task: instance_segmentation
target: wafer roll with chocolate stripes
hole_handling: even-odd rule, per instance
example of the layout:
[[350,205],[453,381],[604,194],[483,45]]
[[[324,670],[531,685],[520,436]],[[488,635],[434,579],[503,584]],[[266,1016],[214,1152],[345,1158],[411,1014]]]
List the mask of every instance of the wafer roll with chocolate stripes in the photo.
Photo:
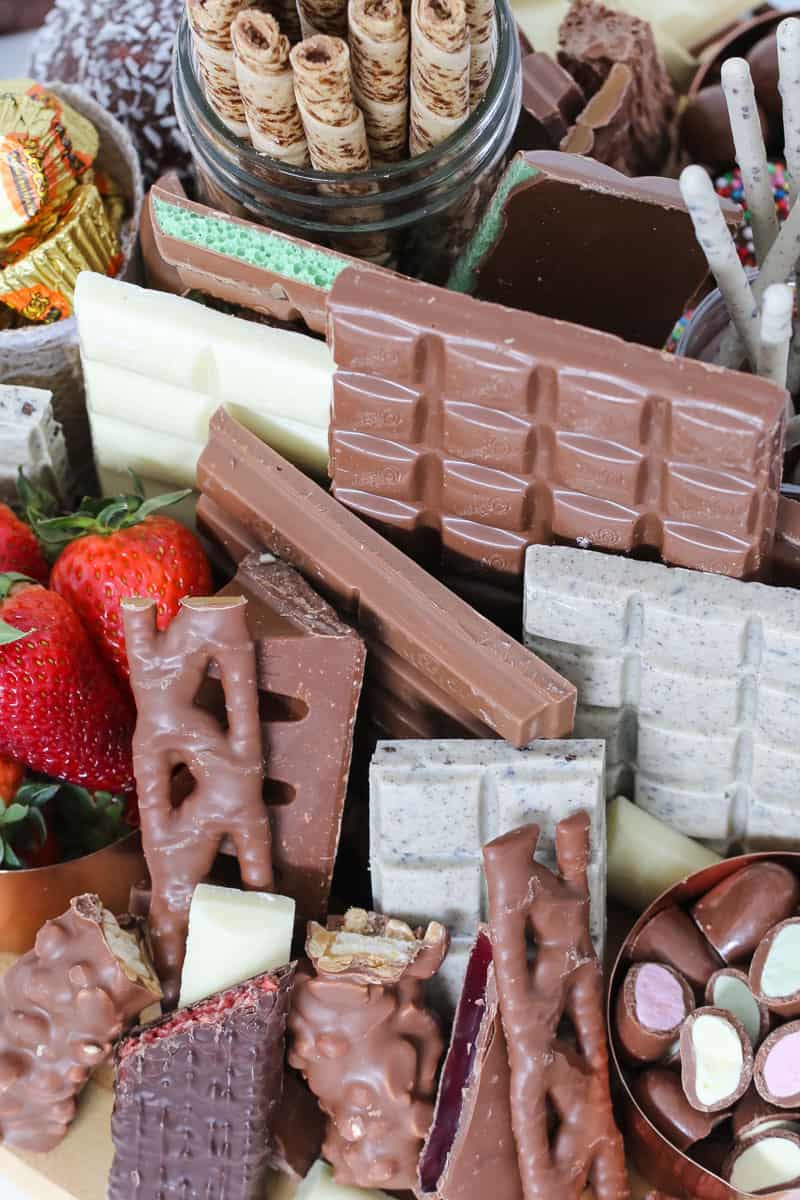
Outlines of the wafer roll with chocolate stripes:
[[409,28],[400,0],[349,0],[349,41],[351,57],[354,95],[364,115],[368,144],[373,162],[391,162],[406,158],[408,134],[408,87]]
[[237,15],[231,30],[237,75],[251,138],[256,149],[291,165],[304,166],[310,161],[307,143],[295,96],[292,70],[289,59],[290,47],[288,38],[282,34],[275,16],[252,9],[247,9]]
[[238,137],[249,138],[249,132],[236,72],[231,33],[232,22],[239,12],[248,7],[249,0],[187,0],[187,11],[200,75],[207,100],[224,124]]
[[410,151],[412,158],[441,143],[460,127],[469,112],[471,50],[465,0],[413,0],[411,11],[411,61],[410,84],[411,107],[410,130]]

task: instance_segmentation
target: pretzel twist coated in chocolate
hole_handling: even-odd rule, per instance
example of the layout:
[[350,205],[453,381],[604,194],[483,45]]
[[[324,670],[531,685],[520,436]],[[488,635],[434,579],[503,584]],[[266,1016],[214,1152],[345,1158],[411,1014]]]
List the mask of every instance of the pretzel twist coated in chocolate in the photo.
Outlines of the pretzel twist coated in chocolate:
[[[608,1052],[603,1007],[603,976],[589,934],[589,896],[586,872],[589,855],[589,817],[582,811],[558,823],[555,842],[561,878],[532,860],[540,837],[537,825],[524,826],[489,843],[484,849],[495,971],[510,1064],[512,1121],[525,1200],[579,1200],[586,1183],[592,1183],[597,1200],[621,1200],[629,1195],[622,1140],[613,1120],[608,1077]],[[570,1017],[575,1036],[574,1047],[557,1035],[563,1016]],[[534,962],[528,963],[527,929],[533,934],[536,951]],[[560,1122],[551,1137],[551,1111],[556,1112]]]
[[[230,839],[239,861],[244,886],[271,891],[273,884],[270,825],[262,796],[263,754],[256,682],[256,658],[246,619],[247,601],[242,597],[184,598],[181,610],[165,632],[156,632],[156,603],[151,600],[127,600],[122,604],[131,682],[138,710],[133,749],[144,849],[153,885],[149,920],[156,962],[168,1005],[177,999],[192,895],[195,888],[208,874],[224,839]],[[193,703],[211,662],[216,662],[225,696],[228,730]],[[188,768],[195,786],[181,804],[174,806],[173,774],[180,765]]]
[[[449,947],[444,928],[432,924],[424,942],[417,939],[409,962],[389,981],[384,963],[372,967],[361,958],[329,975],[331,960],[316,957],[314,931],[326,932],[311,922],[308,949],[317,972],[315,977],[310,969],[297,977],[289,1027],[291,1038],[288,1062],[301,1071],[329,1119],[322,1155],[333,1165],[335,1182],[367,1188],[412,1189],[416,1184],[419,1155],[432,1120],[436,1074],[444,1046],[437,1017],[424,1006],[423,981],[437,972]],[[342,919],[333,918],[327,928],[334,935],[342,929]],[[375,915],[350,910],[372,919]]]

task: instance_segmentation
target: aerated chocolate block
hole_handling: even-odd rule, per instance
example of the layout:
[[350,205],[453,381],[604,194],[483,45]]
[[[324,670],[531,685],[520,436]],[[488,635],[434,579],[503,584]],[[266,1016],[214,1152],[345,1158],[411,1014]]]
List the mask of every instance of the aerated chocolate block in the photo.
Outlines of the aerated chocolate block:
[[370,770],[370,856],[374,902],[379,909],[420,925],[434,913],[451,931],[451,949],[432,985],[440,1006],[451,1011],[456,1005],[476,927],[487,915],[482,850],[484,843],[525,823],[536,822],[542,830],[536,858],[547,866],[555,863],[555,828],[560,819],[580,810],[590,813],[592,857],[588,870],[593,938],[602,956],[605,933],[605,805],[602,744],[596,741],[536,742],[521,751],[493,741],[417,741],[379,742]]
[[394,539],[459,591],[503,588],[518,596],[526,546],[562,538],[620,551],[650,546],[673,564],[735,576],[756,573],[774,542],[786,393],[773,384],[623,342],[607,334],[500,307],[410,280],[348,269],[337,278],[328,304],[335,364],[331,470],[336,498]]
[[296,900],[298,920],[325,918],[344,808],[356,715],[363,677],[366,652],[362,640],[291,567],[267,554],[249,554],[240,564],[235,578],[220,594],[246,596],[248,625],[255,646],[260,710],[266,759],[264,792],[272,828],[272,854],[277,889]]
[[793,840],[800,803],[797,785],[800,761],[796,732],[800,715],[797,681],[800,668],[800,593],[573,549],[536,546],[528,550],[525,629],[526,643],[575,683],[580,697],[575,729],[579,736],[607,738],[607,790],[610,795],[621,789],[670,826],[724,850],[739,843],[750,849],[778,848]]

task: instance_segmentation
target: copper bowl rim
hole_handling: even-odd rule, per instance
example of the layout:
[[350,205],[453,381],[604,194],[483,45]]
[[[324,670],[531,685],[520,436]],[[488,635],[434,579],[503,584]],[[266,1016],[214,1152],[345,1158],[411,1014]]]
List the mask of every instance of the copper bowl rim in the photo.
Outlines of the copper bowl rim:
[[[56,873],[79,862],[85,863],[92,859],[106,854],[121,847],[126,843],[141,836],[140,828],[135,828],[128,833],[105,846],[88,854],[37,867],[9,868],[0,868],[0,881],[4,878],[12,876],[18,878],[28,875],[42,875],[47,872]],[[0,882],[0,889],[2,888],[2,882]]]
[[[670,1155],[685,1162],[689,1168],[725,1189],[732,1200],[744,1196],[719,1176],[702,1166],[672,1144],[653,1124],[639,1106],[628,1083],[618,1052],[614,1018],[614,1002],[624,968],[628,966],[627,951],[631,941],[651,918],[675,904],[683,904],[696,899],[724,879],[753,863],[767,861],[779,862],[793,868],[800,876],[800,851],[764,851],[739,855],[711,865],[686,877],[670,887],[654,900],[635,922],[623,942],[609,974],[606,1005],[609,1053],[617,1081],[624,1093],[624,1098],[636,1114],[637,1119],[648,1126],[653,1136]],[[768,1200],[800,1200],[800,1187],[765,1194]]]

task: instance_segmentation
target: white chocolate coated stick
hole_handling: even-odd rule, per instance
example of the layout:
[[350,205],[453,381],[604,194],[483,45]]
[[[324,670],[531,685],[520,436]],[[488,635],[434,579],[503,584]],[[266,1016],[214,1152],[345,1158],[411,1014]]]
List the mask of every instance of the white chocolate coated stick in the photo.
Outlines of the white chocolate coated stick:
[[782,99],[786,170],[789,187],[789,203],[793,207],[800,190],[800,18],[787,18],[778,26],[777,43],[779,67],[779,87]]
[[[787,370],[790,344],[792,337],[792,319],[794,299],[794,291],[784,282],[767,287],[763,297],[760,327],[760,348],[757,370],[759,375],[785,388],[787,381]],[[790,399],[788,417],[794,415]]]
[[698,241],[704,252],[728,308],[731,318],[741,338],[753,366],[758,362],[759,338],[757,307],[748,279],[722,212],[719,198],[707,173],[699,166],[693,165],[685,168],[680,177],[681,192],[693,222]]
[[742,58],[730,58],[723,64],[721,73],[722,85],[727,105],[738,164],[740,168],[748,208],[750,212],[756,256],[759,264],[763,263],[778,233],[778,222],[773,191],[767,164],[766,149],[760,125],[756,100],[749,64]]

